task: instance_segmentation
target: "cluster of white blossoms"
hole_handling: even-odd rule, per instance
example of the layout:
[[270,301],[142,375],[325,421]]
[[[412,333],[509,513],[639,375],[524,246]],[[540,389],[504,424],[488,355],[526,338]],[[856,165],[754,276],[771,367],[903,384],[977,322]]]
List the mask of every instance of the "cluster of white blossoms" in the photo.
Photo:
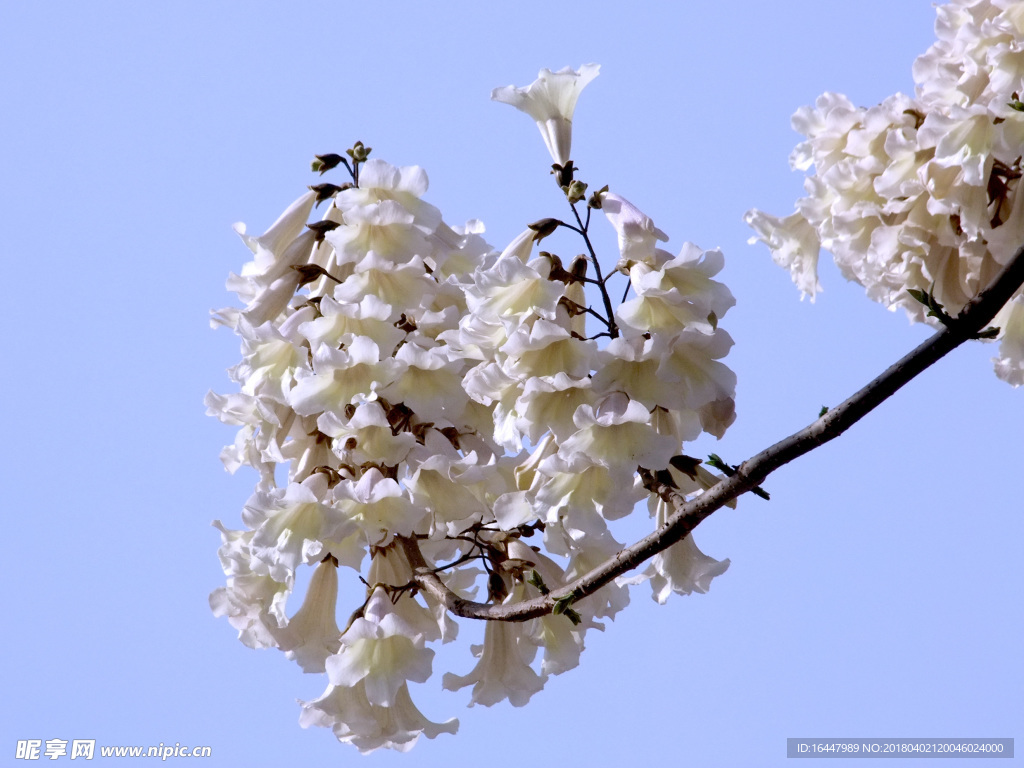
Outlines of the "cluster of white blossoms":
[[[717,480],[681,450],[704,431],[720,437],[734,419],[734,375],[721,361],[733,342],[717,322],[735,302],[727,289],[713,279],[723,265],[722,254],[686,244],[676,256],[657,247],[667,238],[644,213],[606,189],[590,197],[584,222],[576,210],[584,189],[568,156],[572,113],[580,89],[598,73],[594,65],[576,71],[544,72],[530,88],[495,91],[538,120],[578,226],[549,218],[533,224],[498,254],[484,242],[479,221],[453,228],[423,199],[428,179],[420,167],[392,167],[358,143],[347,154],[318,156],[313,170],[348,169],[351,182],[311,186],[261,237],[236,227],[254,258],[227,283],[245,306],[214,312],[213,325],[227,325],[241,337],[243,360],[230,372],[240,391],[207,397],[208,412],[240,430],[221,458],[231,472],[244,464],[257,470],[260,479],[242,514],[242,530],[223,527],[220,557],[228,582],[209,598],[215,615],[225,616],[248,647],[278,647],[308,672],[327,674],[324,695],[302,704],[301,725],[323,725],[361,750],[410,748],[419,736],[456,731],[457,721],[433,723],[414,705],[409,683],[424,683],[433,673],[433,643],[455,640],[458,626],[440,603],[415,588],[408,547],[416,548],[449,589],[463,598],[508,604],[543,595],[578,578],[622,549],[607,524],[647,501],[653,527],[665,521],[664,486],[695,495]],[[586,632],[627,605],[629,584],[648,579],[659,603],[673,593],[703,592],[729,564],[703,555],[689,537],[654,558],[640,578],[610,584],[550,615],[524,622],[489,621],[465,674],[443,674],[445,689],[471,688],[471,704],[526,703],[548,677],[577,666]],[[602,210],[618,233],[620,252],[605,268],[629,286],[629,297],[615,307],[587,233],[592,210]],[[537,244],[559,227],[577,232],[590,252],[566,263]],[[301,565],[312,569],[304,599],[297,609],[288,603]],[[326,204],[320,221],[308,222],[318,205]]]
[[[1024,244],[1024,197],[1020,183],[1024,145],[1024,0],[954,0],[938,8],[937,42],[914,63],[915,96],[896,94],[873,108],[856,107],[843,95],[828,93],[794,115],[793,127],[807,137],[789,158],[793,169],[815,169],[805,182],[807,196],[798,201],[796,213],[781,219],[754,209],[746,219],[772,251],[776,262],[789,268],[799,289],[813,297],[818,290],[817,263],[820,246],[830,251],[844,276],[864,286],[869,297],[891,308],[902,306],[913,320],[939,323],[942,312],[955,316]],[[993,321],[1002,339],[999,356],[994,359],[997,376],[1017,387],[1024,382],[1024,295],[1019,291]],[[907,290],[930,296],[942,308],[928,318],[929,308]]]

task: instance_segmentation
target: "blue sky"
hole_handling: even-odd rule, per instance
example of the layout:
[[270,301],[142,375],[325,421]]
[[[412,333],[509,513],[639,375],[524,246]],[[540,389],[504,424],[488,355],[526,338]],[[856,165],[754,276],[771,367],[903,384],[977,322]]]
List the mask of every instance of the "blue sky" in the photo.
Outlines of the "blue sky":
[[[796,140],[788,116],[827,89],[866,105],[911,86],[910,62],[931,43],[934,10],[926,0],[694,3],[494,3],[38,2],[0,8],[0,216],[4,234],[2,381],[7,427],[2,456],[8,542],[0,754],[13,754],[18,739],[96,739],[98,745],[175,743],[211,745],[210,765],[340,764],[450,766],[467,762],[577,766],[636,764],[782,765],[787,737],[1021,736],[1023,539],[1018,476],[1024,428],[1021,394],[994,379],[988,362],[995,349],[978,344],[957,351],[835,442],[779,472],[766,483],[772,502],[748,499],[703,523],[695,538],[706,553],[733,563],[708,593],[654,605],[645,586],[604,635],[592,633],[580,667],[554,680],[526,707],[465,708],[468,694],[440,693],[439,674],[413,696],[433,719],[461,718],[460,735],[422,742],[407,756],[379,752],[364,759],[324,731],[302,731],[295,699],[316,697],[325,685],[275,652],[247,650],[207,607],[207,594],[222,583],[213,518],[235,527],[255,477],[225,474],[216,456],[233,431],[202,414],[206,390],[227,391],[238,345],[229,332],[208,329],[208,309],[232,303],[222,283],[249,255],[230,227],[240,219],[259,232],[314,180],[307,166],[314,153],[341,151],[360,138],[392,164],[422,164],[431,176],[429,198],[453,224],[479,217],[496,247],[563,204],[547,172],[550,161],[531,120],[487,99],[494,86],[531,83],[539,68],[599,62],[603,73],[582,95],[576,115],[572,156],[593,189],[607,183],[652,216],[677,250],[685,240],[726,252],[725,278],[739,302],[723,322],[737,342],[728,362],[738,375],[738,421],[722,441],[693,446],[737,463],[837,403],[923,339],[927,332],[869,302],[828,266],[817,303],[803,302],[763,246],[749,246],[742,214],[751,207],[787,214],[802,188],[786,159]],[[438,663],[463,674],[473,663],[463,642],[439,654]]]

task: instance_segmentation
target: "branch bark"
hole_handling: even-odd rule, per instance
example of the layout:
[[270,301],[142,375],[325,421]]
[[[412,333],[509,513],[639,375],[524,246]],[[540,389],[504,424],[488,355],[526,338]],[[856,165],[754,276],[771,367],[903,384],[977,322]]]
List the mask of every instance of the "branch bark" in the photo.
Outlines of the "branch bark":
[[557,602],[571,596],[574,602],[594,593],[602,587],[689,535],[701,522],[730,501],[760,484],[775,470],[839,436],[914,378],[965,342],[975,338],[1024,282],[1024,250],[1022,246],[989,286],[969,302],[950,325],[943,328],[842,403],[803,429],[783,439],[742,463],[733,475],[722,480],[709,490],[689,502],[677,494],[672,498],[673,512],[661,527],[578,579],[541,597],[510,604],[490,604],[465,600],[447,588],[439,576],[431,570],[414,538],[397,537],[413,570],[415,584],[441,603],[454,615],[473,619],[507,621],[524,621],[552,613]]

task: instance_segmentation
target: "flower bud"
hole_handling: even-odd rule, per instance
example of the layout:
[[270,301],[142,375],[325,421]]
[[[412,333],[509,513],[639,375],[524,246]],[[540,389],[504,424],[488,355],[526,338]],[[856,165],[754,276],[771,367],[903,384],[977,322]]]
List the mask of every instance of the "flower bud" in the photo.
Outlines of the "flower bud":
[[373,149],[370,147],[365,147],[361,141],[356,141],[354,145],[351,149],[346,150],[346,153],[357,163],[365,162]]
[[321,175],[337,166],[345,160],[341,155],[330,153],[322,155],[316,155],[311,164],[311,170],[315,172],[319,172]]
[[327,220],[322,221],[309,224],[305,226],[316,234],[316,243],[322,242],[326,233],[335,229],[340,226],[339,222]]
[[557,219],[549,217],[539,220],[528,225],[528,228],[534,232],[533,242],[538,242],[553,233],[563,222]]
[[325,200],[332,198],[339,192],[352,186],[350,183],[340,186],[328,183],[321,183],[323,184],[311,185],[307,188],[316,193],[316,205]]
[[580,254],[575,257],[570,266],[569,271],[574,282],[583,282],[586,275],[589,264],[589,258],[584,254]]
[[569,159],[564,165],[556,163],[552,165],[552,173],[556,178],[556,182],[561,189],[573,183],[574,173],[578,168],[574,166],[573,162]]
[[567,198],[572,205],[583,199],[586,195],[587,184],[578,180],[574,180],[568,187],[564,189]]

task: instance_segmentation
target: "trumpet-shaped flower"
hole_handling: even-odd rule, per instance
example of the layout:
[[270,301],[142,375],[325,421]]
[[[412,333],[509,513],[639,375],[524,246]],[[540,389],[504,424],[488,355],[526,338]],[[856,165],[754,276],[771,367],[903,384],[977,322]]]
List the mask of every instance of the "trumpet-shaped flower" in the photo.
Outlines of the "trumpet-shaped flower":
[[274,647],[277,643],[274,633],[285,620],[284,606],[291,587],[287,584],[278,582],[268,575],[250,574],[229,577],[227,585],[217,589],[210,595],[209,604],[215,617],[226,616],[231,626],[238,630],[238,639],[250,648]]
[[582,65],[578,71],[567,67],[556,72],[546,69],[540,70],[537,81],[526,87],[506,86],[492,90],[491,99],[512,105],[531,116],[537,123],[545,143],[554,162],[564,166],[571,158],[572,120],[577,100],[582,89],[598,75],[600,67],[595,64]]
[[311,415],[323,412],[343,410],[344,406],[357,402],[362,398],[370,398],[379,389],[393,381],[403,366],[392,358],[382,356],[377,344],[366,337],[356,337],[347,350],[332,349],[322,344],[313,355],[313,373],[303,371],[290,395],[291,406],[301,415]]
[[653,261],[655,256],[656,242],[668,241],[668,235],[654,225],[653,220],[624,198],[616,194],[609,192],[602,195],[602,209],[617,233],[621,257],[620,265],[628,269],[633,262]]
[[596,406],[581,405],[574,415],[577,432],[561,444],[557,455],[569,463],[578,456],[593,464],[613,470],[627,470],[631,474],[638,465],[653,469],[665,468],[670,458],[679,448],[671,438],[656,433],[650,424],[650,412],[644,405],[620,392],[614,392],[601,399]]
[[423,638],[396,613],[387,592],[381,587],[376,587],[363,612],[363,616],[355,619],[341,638],[341,651],[326,660],[326,669],[332,685],[351,688],[362,682],[367,700],[375,706],[389,707],[394,705],[400,690],[408,681],[425,682],[430,676],[434,652],[423,645]]
[[257,258],[243,269],[242,276],[257,274],[273,277],[280,276],[288,266],[280,264],[278,260],[283,251],[303,230],[315,203],[315,193],[311,191],[304,194],[291,204],[267,230],[263,235],[256,237],[246,234],[247,228],[245,224],[240,222],[234,225],[235,230]]
[[376,400],[357,406],[349,420],[333,412],[324,412],[317,420],[317,427],[322,433],[335,439],[335,453],[350,465],[359,465],[376,461],[388,466],[397,466],[407,457],[415,442],[414,436],[407,432],[394,433],[381,404]]
[[342,535],[352,526],[331,507],[324,503],[327,490],[327,479],[319,472],[300,483],[292,483],[282,492],[276,491],[266,495],[257,494],[246,508],[244,520],[255,532],[251,544],[255,564],[254,570],[265,573],[268,568],[271,576],[282,582],[292,574],[300,562],[316,562],[321,558],[322,540]]
[[337,507],[346,517],[356,522],[365,532],[370,543],[379,546],[388,543],[393,535],[411,535],[416,524],[425,514],[423,510],[413,507],[397,482],[393,479],[384,477],[378,469],[373,468],[364,473],[358,482],[344,482],[335,487],[335,494],[338,498]]
[[555,376],[562,373],[575,378],[585,377],[591,369],[596,346],[595,342],[573,338],[569,331],[548,320],[536,319],[529,328],[523,324],[509,337],[509,341],[501,347],[501,352],[508,356],[504,367],[511,374],[526,380],[544,376]]
[[390,748],[403,753],[410,750],[422,735],[432,739],[443,733],[456,734],[459,722],[453,718],[443,723],[431,722],[416,706],[411,698],[407,684],[401,684],[396,692],[391,706],[374,705],[368,699],[363,681],[353,687],[330,685],[321,697],[309,702],[300,702],[302,709],[299,722],[302,727],[318,726],[331,728],[340,742],[352,744],[365,754],[381,748]]
[[537,647],[527,636],[527,629],[521,624],[506,622],[488,622],[484,630],[484,643],[473,647],[473,651],[479,660],[471,673],[461,676],[446,672],[443,679],[443,687],[447,690],[458,690],[469,685],[473,686],[470,705],[480,704],[490,706],[507,699],[513,706],[520,707],[525,705],[533,695],[543,688],[547,676],[540,676],[530,665],[536,655]]
[[994,323],[1003,329],[1004,333],[999,350],[999,357],[993,359],[998,377],[1014,386],[1024,385],[1024,297],[1019,297],[1012,302],[994,319]]
[[328,558],[317,566],[311,581],[304,601],[298,612],[289,620],[286,626],[272,631],[279,647],[287,657],[296,661],[305,672],[325,672],[325,659],[339,651],[341,634],[336,621],[336,605],[338,593],[337,565]]
[[292,587],[292,580],[276,581],[268,575],[254,573],[251,568],[252,560],[250,546],[254,531],[233,531],[226,528],[217,520],[213,525],[221,531],[222,543],[219,554],[223,570],[229,577],[226,586],[217,589],[210,595],[209,603],[214,616],[226,616],[229,622],[238,632],[239,639],[246,645],[253,648],[273,647],[276,643],[274,631],[286,622],[285,613],[285,604]]
[[398,317],[392,306],[384,303],[376,295],[368,294],[356,303],[341,303],[328,296],[322,297],[318,308],[320,316],[300,326],[299,330],[314,349],[324,342],[336,348],[342,344],[350,345],[356,337],[364,336],[376,343],[379,349],[392,350],[404,336],[403,332],[394,326],[394,322]]
[[[629,580],[634,583],[650,578],[653,599],[660,604],[664,604],[672,593],[688,595],[694,592],[706,593],[709,589],[712,580],[726,571],[730,564],[729,560],[718,561],[702,553],[694,543],[692,534],[652,558],[651,565],[640,575]],[[658,498],[654,503],[656,507],[656,525],[663,525],[669,514],[668,504]]]
[[493,466],[483,467],[477,463],[477,456],[471,452],[467,456],[454,459],[446,456],[434,455],[421,462],[412,477],[405,481],[416,507],[430,511],[436,526],[449,524],[452,531],[461,530],[472,523],[483,521],[490,513],[489,497],[493,495],[492,489],[500,484]]

